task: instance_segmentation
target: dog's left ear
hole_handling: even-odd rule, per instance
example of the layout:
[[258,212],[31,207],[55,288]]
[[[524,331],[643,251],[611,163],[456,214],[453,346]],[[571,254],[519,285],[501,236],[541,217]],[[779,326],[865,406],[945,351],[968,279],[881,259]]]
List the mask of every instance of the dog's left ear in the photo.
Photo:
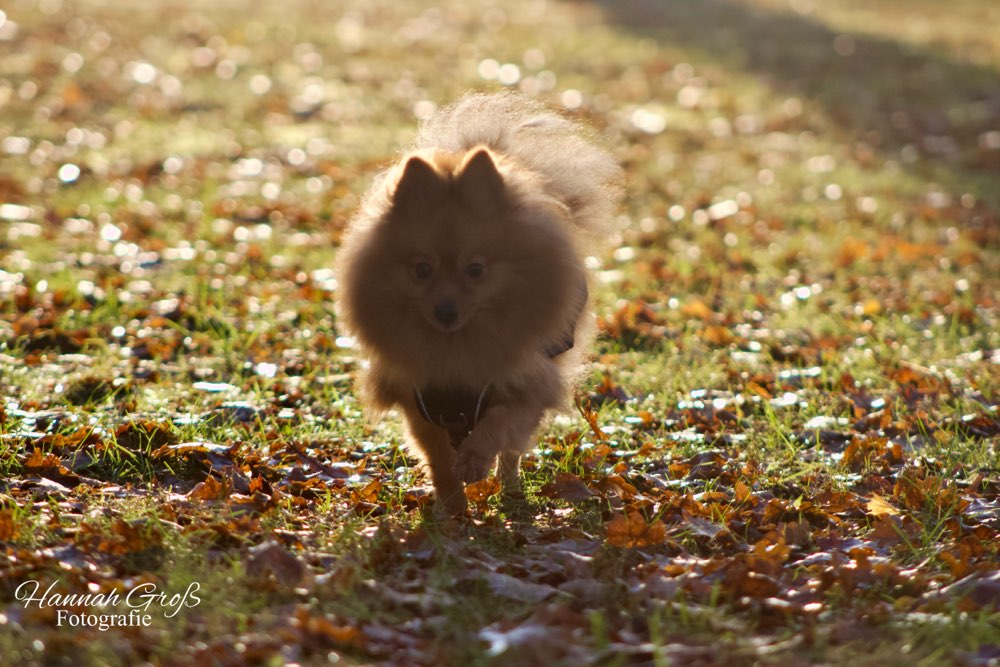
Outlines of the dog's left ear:
[[474,150],[467,155],[460,166],[457,181],[457,191],[461,199],[470,206],[486,211],[494,210],[502,205],[505,200],[505,187],[503,178],[499,172],[491,152],[486,147],[481,147]]

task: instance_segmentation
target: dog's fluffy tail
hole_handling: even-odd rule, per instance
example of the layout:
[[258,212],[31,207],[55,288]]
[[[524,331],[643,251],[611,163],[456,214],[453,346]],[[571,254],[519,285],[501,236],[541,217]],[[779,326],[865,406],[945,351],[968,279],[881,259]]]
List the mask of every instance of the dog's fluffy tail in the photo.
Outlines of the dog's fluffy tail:
[[514,93],[471,93],[438,112],[423,124],[417,136],[415,149],[436,148],[451,152],[462,152],[482,144],[537,173],[545,180],[547,192],[569,208],[575,224],[592,233],[602,233],[608,230],[622,192],[622,171],[610,154],[591,140],[583,126],[548,109],[539,102]]

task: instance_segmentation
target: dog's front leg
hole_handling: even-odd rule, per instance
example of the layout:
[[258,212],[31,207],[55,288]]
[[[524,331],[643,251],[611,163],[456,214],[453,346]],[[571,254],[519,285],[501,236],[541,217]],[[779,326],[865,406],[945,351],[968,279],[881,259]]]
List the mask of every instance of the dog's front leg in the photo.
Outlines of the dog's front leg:
[[518,480],[516,467],[520,454],[530,449],[531,441],[544,413],[542,408],[524,405],[497,405],[489,408],[458,449],[454,470],[456,477],[467,484],[486,478],[499,454],[503,452],[501,472],[505,485]]
[[406,410],[411,441],[423,459],[432,479],[439,505],[446,513],[456,516],[464,515],[467,505],[467,501],[461,480],[455,475],[454,469],[456,454],[450,443],[447,432],[443,429],[426,421],[415,408]]

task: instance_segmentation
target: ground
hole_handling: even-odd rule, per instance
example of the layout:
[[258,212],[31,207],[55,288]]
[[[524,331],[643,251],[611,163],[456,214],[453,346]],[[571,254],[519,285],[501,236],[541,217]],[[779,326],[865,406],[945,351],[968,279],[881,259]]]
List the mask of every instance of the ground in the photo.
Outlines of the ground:
[[[543,665],[995,665],[1000,658],[1000,332],[1000,35],[1000,9],[990,0],[930,0],[468,1],[81,2],[10,0],[0,13],[0,655],[10,665],[256,664]],[[468,89],[517,88],[590,125],[627,171],[627,195],[610,244],[593,257],[599,335],[574,408],[548,422],[525,465],[526,499],[503,499],[493,479],[472,486],[467,522],[436,520],[426,479],[400,449],[399,421],[365,422],[350,380],[360,360],[334,319],[332,263],[340,235],[374,173],[412,139],[418,120]]]

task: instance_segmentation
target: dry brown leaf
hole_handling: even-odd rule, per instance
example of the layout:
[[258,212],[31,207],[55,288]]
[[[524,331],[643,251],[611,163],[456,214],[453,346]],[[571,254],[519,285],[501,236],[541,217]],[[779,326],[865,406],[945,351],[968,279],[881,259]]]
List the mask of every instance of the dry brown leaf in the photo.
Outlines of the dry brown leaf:
[[881,496],[874,493],[866,505],[867,512],[875,516],[891,516],[899,514],[899,510],[894,507],[890,504]]
[[557,589],[549,585],[533,583],[506,574],[495,572],[487,572],[486,580],[492,592],[498,596],[529,603],[538,603],[558,593]]
[[736,337],[729,328],[719,325],[713,325],[705,328],[701,333],[701,337],[707,344],[718,346],[725,346],[735,341]]
[[250,555],[245,564],[247,574],[258,579],[265,579],[273,577],[276,582],[285,587],[292,588],[299,586],[308,575],[308,567],[302,559],[294,555],[277,542],[270,541],[250,549]]
[[698,517],[690,513],[686,510],[682,510],[682,514],[685,524],[694,534],[713,539],[726,532],[727,530],[725,526],[703,518]]
[[576,475],[566,472],[560,472],[553,481],[546,484],[540,489],[540,494],[546,497],[564,500],[572,502],[580,502],[597,495],[594,491],[590,489],[582,479]]
[[191,499],[212,501],[213,500],[220,500],[225,498],[227,494],[227,490],[223,484],[217,478],[212,475],[208,475],[205,480],[195,485],[187,495]]
[[4,510],[0,512],[0,542],[10,542],[17,538],[19,531],[18,527],[14,520],[14,513],[9,510]]
[[627,514],[616,514],[606,525],[607,541],[610,545],[624,548],[641,547],[665,543],[667,536],[666,524],[659,520],[649,523],[640,512],[631,512]]
[[295,613],[294,622],[305,633],[327,645],[360,648],[364,642],[364,637],[360,629],[354,625],[346,624],[333,620],[329,616],[316,615],[304,607],[300,607]]
[[753,499],[752,490],[741,480],[737,480],[734,485],[734,498],[737,503],[743,503]]
[[494,477],[490,477],[467,485],[465,488],[465,494],[469,501],[478,504],[485,503],[491,497],[499,493],[501,489],[500,482]]
[[699,299],[694,299],[682,305],[680,309],[681,314],[689,318],[696,318],[706,320],[711,319],[714,315],[712,309]]
[[352,490],[351,495],[352,500],[356,503],[376,503],[378,499],[378,494],[382,487],[382,482],[376,479],[371,481],[363,487],[359,489]]

